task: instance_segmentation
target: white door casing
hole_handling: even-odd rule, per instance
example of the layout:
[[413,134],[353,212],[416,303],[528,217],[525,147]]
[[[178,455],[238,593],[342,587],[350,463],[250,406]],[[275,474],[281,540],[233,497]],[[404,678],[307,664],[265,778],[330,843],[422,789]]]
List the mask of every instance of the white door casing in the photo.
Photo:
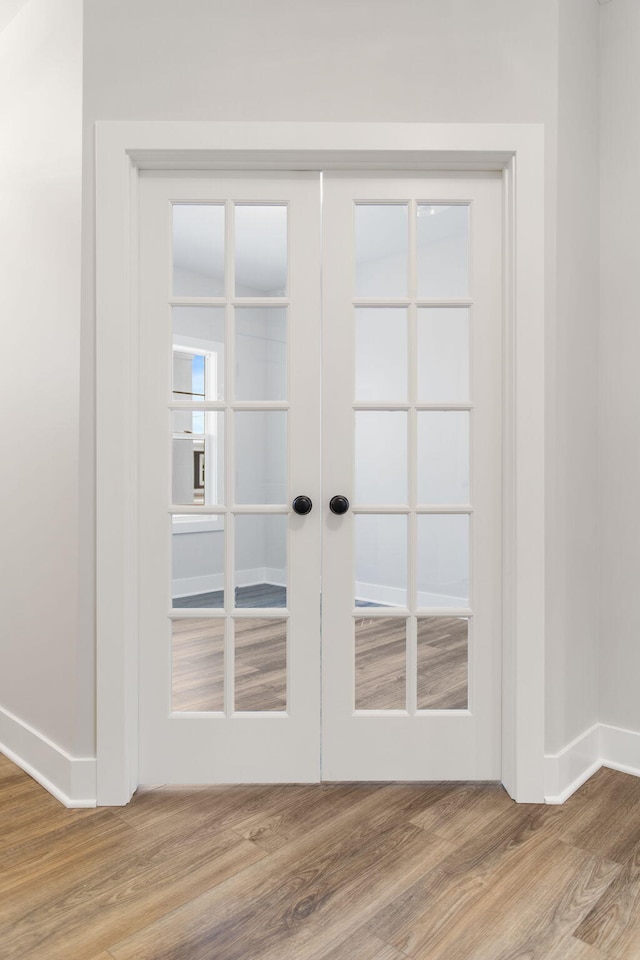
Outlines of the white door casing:
[[98,558],[97,741],[98,803],[126,803],[139,780],[137,760],[137,486],[136,482],[137,439],[130,412],[137,390],[138,313],[134,294],[136,285],[137,185],[142,169],[176,170],[186,166],[267,169],[445,169],[498,170],[502,174],[505,203],[505,308],[504,583],[504,698],[502,779],[510,793],[520,801],[540,801],[543,795],[544,483],[544,332],[543,133],[541,125],[201,123],[98,123],[97,128],[97,458],[97,554]]

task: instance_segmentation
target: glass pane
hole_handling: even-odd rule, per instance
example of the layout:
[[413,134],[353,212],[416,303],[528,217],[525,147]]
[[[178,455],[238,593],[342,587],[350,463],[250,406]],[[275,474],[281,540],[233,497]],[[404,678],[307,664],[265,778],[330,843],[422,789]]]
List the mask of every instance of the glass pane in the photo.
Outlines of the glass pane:
[[374,411],[370,412],[357,411],[355,415],[355,503],[362,505],[367,504],[394,505],[407,503],[407,412]]
[[283,411],[244,411],[235,413],[236,485],[236,502],[240,504],[283,504],[287,502],[287,413]]
[[224,517],[174,516],[172,520],[172,588],[173,608],[223,608],[224,602]]
[[235,315],[236,372],[235,395],[237,400],[287,400],[287,308],[274,307],[236,308]]
[[468,705],[468,620],[454,617],[428,617],[417,620],[417,709],[466,709]]
[[189,307],[181,306],[172,308],[174,361],[173,378],[173,388],[174,400],[206,399],[212,401],[224,399],[224,365],[225,311],[223,307]]
[[178,505],[215,505],[224,503],[223,479],[224,475],[224,413],[215,411],[180,411],[172,411],[172,503]]
[[355,710],[406,710],[406,620],[402,618],[375,617],[355,620]]
[[417,571],[418,607],[467,607],[469,603],[469,515],[434,514],[418,516]]
[[177,712],[222,711],[224,707],[224,619],[198,619],[172,620],[172,710]]
[[375,401],[402,401],[407,399],[407,314],[404,308],[356,308],[355,315],[356,343],[356,382],[355,399]]
[[376,606],[407,606],[407,519],[405,515],[355,515],[355,606],[361,607]]
[[225,211],[224,205],[204,204],[173,204],[173,296],[197,297],[224,296],[224,271]]
[[206,361],[203,355],[173,348],[173,400],[186,400],[192,402],[204,401],[207,399],[205,382],[206,376]]
[[470,502],[469,479],[469,412],[431,411],[417,413],[418,502],[424,504],[465,504]]
[[235,517],[235,605],[240,608],[257,607],[279,608],[287,606],[287,515],[241,515]]
[[460,298],[469,296],[469,204],[419,204],[417,210],[417,274],[419,298]]
[[287,205],[259,205],[237,204],[235,208],[235,296],[286,296],[287,283]]
[[382,297],[387,298],[407,296],[408,282],[408,206],[404,204],[355,204],[355,295],[359,297]]
[[235,664],[235,696],[234,711],[283,711],[287,709],[287,621],[283,619],[235,619]]
[[418,402],[465,402],[470,399],[469,356],[469,308],[419,308],[418,313],[417,328]]

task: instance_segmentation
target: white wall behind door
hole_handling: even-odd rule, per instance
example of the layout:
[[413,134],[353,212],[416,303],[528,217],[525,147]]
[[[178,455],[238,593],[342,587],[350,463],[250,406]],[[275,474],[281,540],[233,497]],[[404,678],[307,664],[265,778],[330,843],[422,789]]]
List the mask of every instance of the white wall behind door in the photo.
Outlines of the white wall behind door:
[[[31,562],[9,564],[3,572],[2,677],[23,676],[25,683],[0,688],[0,703],[78,755],[93,750],[94,684],[94,453],[93,122],[97,119],[243,119],[545,122],[547,151],[547,271],[549,440],[547,454],[549,503],[548,554],[551,563],[548,636],[549,683],[548,744],[554,750],[582,731],[595,715],[593,684],[596,619],[597,543],[593,524],[583,522],[597,513],[593,426],[595,329],[597,226],[592,220],[597,194],[597,59],[598,7],[595,0],[393,0],[238,2],[218,5],[205,0],[86,0],[84,7],[84,188],[83,299],[81,327],[69,305],[80,284],[73,220],[79,201],[70,197],[51,231],[32,236],[51,239],[42,249],[27,241],[16,247],[22,213],[18,206],[2,223],[0,233],[17,266],[2,275],[15,304],[12,330],[28,330],[31,342],[43,345],[52,332],[52,301],[40,310],[22,296],[22,278],[45,267],[59,279],[55,303],[60,325],[56,343],[65,347],[62,382],[47,358],[35,370],[42,385],[51,383],[54,403],[25,402],[46,437],[60,437],[60,423],[70,443],[58,443],[51,467],[58,511],[48,508],[51,484],[38,507],[28,487],[12,488],[13,511],[3,518],[4,543],[22,542],[25,516],[37,518],[39,579],[24,580]],[[18,33],[13,20],[1,40],[3,74],[0,103],[3,142],[18,159],[25,143],[11,131],[39,130],[43,112],[53,117],[49,72],[58,58],[70,72],[62,108],[70,127],[58,125],[49,146],[61,137],[77,158],[74,116],[78,116],[81,79],[80,2],[51,5],[28,0],[41,31]],[[24,608],[43,611],[38,588],[42,582],[67,604],[55,625],[23,620]],[[45,165],[30,164],[31,198],[59,196],[48,149]],[[46,39],[48,54],[36,62],[46,78],[47,98],[29,98],[36,38]],[[32,667],[47,657],[55,666],[55,686],[34,681]],[[13,366],[0,386],[14,397],[18,367]],[[618,0],[602,8],[603,17],[628,8],[633,0]],[[564,289],[556,326],[556,274]],[[67,30],[61,10],[74,10],[74,31]],[[70,180],[79,188],[81,173],[74,165]],[[74,496],[79,461],[81,499]],[[76,577],[75,551],[79,551],[80,587]]]
[[640,732],[640,697],[637,690],[640,673],[640,612],[635,601],[640,563],[640,522],[635,500],[640,484],[640,465],[638,439],[640,328],[638,324],[635,289],[640,263],[637,235],[640,209],[637,181],[640,163],[640,7],[635,0],[618,0],[602,8],[602,85],[600,106],[602,119],[602,239],[602,304],[600,334],[601,408],[600,431],[601,457],[601,570],[602,584],[600,674],[601,680],[601,722]]
[[8,24],[0,15],[0,134],[0,269],[2,342],[0,348],[0,498],[4,506],[0,544],[0,742],[12,749],[14,733],[25,734],[24,723],[76,757],[93,754],[95,747],[93,673],[94,636],[91,627],[82,632],[78,624],[81,593],[93,594],[94,560],[79,585],[78,549],[79,497],[82,504],[85,537],[89,539],[94,496],[85,501],[86,486],[82,487],[78,427],[80,416],[80,271],[82,143],[82,0],[31,0],[5,4],[0,13],[15,14]]
[[[546,130],[547,299],[549,439],[547,451],[548,555],[554,573],[549,578],[548,679],[552,693],[548,703],[547,736],[549,750],[563,745],[595,721],[597,540],[594,526],[582,522],[597,511],[596,453],[591,432],[597,375],[594,321],[596,272],[581,269],[597,255],[597,234],[584,227],[598,191],[596,69],[599,7],[594,0],[459,0],[455,4],[434,0],[359,0],[346,4],[338,0],[276,0],[268,4],[247,0],[225,5],[192,0],[187,8],[176,0],[116,0],[106,6],[98,0],[85,0],[85,190],[88,198],[92,191],[92,124],[96,119],[324,120],[545,122]],[[87,320],[91,317],[92,260],[89,243],[83,269],[87,293]],[[579,300],[570,296],[572,272],[582,270],[585,293]],[[559,268],[565,285],[560,314],[556,311],[556,276]],[[572,204],[558,206],[558,194],[569,190]],[[581,328],[581,355],[575,351],[574,334]],[[580,464],[581,481],[576,492],[574,464]],[[82,411],[90,419],[92,400],[88,395]],[[585,406],[575,409],[576,395],[587,399]],[[575,178],[575,158],[581,157],[580,177]],[[92,224],[86,217],[86,237],[90,241]],[[90,332],[83,347],[91,357]],[[560,106],[563,111],[562,127],[557,126]],[[88,427],[82,441],[92,443]],[[118,61],[117,75],[112,69],[114,54]]]

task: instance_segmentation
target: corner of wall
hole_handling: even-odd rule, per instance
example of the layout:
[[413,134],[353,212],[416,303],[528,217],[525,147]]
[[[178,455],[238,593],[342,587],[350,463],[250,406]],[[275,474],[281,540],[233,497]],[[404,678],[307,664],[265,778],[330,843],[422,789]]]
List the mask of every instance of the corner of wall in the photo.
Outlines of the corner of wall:
[[96,807],[96,760],[92,758],[75,758],[38,731],[0,706],[0,752],[26,772],[64,805],[71,808]]
[[545,803],[550,804],[562,804],[584,783],[603,766],[640,777],[640,733],[597,722],[556,754],[545,756]]

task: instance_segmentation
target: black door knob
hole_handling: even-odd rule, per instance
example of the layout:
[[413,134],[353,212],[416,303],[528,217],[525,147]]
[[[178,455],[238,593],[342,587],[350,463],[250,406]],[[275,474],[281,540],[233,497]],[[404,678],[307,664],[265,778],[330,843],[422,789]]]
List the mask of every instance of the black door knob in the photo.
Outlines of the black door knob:
[[348,511],[350,506],[349,501],[345,496],[337,495],[332,497],[329,504],[331,511],[335,514],[340,515],[344,514]]
[[305,515],[311,512],[312,508],[312,502],[309,497],[302,495],[295,498],[292,503],[292,507],[295,513],[301,515]]

